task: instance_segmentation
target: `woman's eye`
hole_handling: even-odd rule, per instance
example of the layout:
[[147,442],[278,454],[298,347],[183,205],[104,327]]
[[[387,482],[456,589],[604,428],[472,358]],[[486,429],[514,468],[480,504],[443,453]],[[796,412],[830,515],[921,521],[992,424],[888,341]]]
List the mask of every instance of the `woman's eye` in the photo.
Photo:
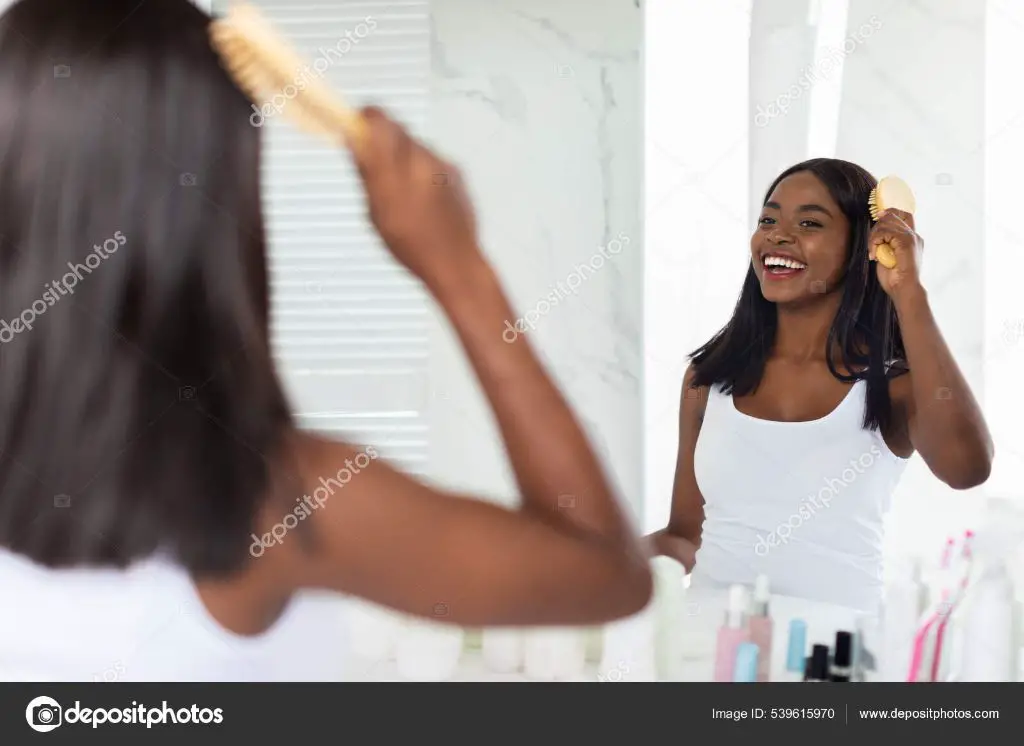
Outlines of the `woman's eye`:
[[759,225],[769,225],[774,223],[773,219],[769,217],[762,217],[759,221]]
[[805,220],[800,223],[801,227],[823,227],[819,222],[811,220]]

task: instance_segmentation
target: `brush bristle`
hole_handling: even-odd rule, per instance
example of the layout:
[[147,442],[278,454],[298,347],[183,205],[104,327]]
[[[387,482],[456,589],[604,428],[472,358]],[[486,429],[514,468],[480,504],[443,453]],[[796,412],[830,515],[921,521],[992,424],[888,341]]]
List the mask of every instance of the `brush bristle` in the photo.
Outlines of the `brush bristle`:
[[[214,21],[211,25],[209,36],[227,71],[238,86],[257,104],[287,87],[293,81],[296,70],[302,68],[302,61],[296,53],[274,34],[273,29],[252,6],[235,6],[225,19]],[[309,132],[326,138],[335,143],[342,139],[352,146],[361,137],[363,123],[360,116],[349,108],[324,85],[313,82],[292,99],[284,111],[294,124]]]

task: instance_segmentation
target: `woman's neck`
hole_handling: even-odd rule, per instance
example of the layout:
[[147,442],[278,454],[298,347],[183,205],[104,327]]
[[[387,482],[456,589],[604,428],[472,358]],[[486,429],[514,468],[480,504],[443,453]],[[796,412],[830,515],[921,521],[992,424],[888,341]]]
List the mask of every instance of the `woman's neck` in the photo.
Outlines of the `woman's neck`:
[[830,328],[833,324],[841,301],[841,293],[835,292],[823,296],[814,302],[797,306],[777,305],[777,327],[772,357],[798,362],[807,362],[825,359],[826,345]]

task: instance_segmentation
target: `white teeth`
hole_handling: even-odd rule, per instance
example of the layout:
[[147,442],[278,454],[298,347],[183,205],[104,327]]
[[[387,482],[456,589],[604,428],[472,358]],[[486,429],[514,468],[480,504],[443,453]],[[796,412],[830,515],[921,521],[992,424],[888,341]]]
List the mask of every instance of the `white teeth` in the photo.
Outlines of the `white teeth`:
[[795,269],[805,269],[806,265],[791,259],[775,256],[767,256],[764,260],[764,266],[777,266]]

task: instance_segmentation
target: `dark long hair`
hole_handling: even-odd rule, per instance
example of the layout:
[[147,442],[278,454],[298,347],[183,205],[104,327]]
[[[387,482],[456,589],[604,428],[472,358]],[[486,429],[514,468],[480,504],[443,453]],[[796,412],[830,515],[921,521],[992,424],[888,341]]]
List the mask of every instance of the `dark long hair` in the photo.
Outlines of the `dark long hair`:
[[[840,381],[851,382],[863,379],[867,381],[867,401],[864,416],[864,428],[887,430],[892,414],[887,380],[906,371],[904,344],[892,303],[878,281],[874,264],[868,261],[868,239],[872,224],[868,206],[869,194],[877,182],[867,171],[853,163],[837,159],[817,158],[794,165],[778,176],[765,193],[764,204],[782,179],[798,172],[810,172],[823,182],[849,222],[849,255],[840,304],[826,341],[826,357],[831,374]],[[724,393],[743,396],[754,392],[762,379],[766,363],[774,345],[777,323],[776,305],[765,299],[751,264],[731,320],[705,344],[690,354],[694,373],[692,386],[717,385]],[[834,352],[840,350],[842,365],[850,374],[838,372]]]
[[187,0],[19,0],[0,18],[0,545],[47,566],[126,565],[158,550],[170,554],[198,576],[231,573],[245,561],[251,525],[271,482],[270,461],[282,446],[291,411],[274,370],[268,342],[269,299],[261,209],[259,131],[249,124],[250,103],[230,80],[208,42],[209,17]]

